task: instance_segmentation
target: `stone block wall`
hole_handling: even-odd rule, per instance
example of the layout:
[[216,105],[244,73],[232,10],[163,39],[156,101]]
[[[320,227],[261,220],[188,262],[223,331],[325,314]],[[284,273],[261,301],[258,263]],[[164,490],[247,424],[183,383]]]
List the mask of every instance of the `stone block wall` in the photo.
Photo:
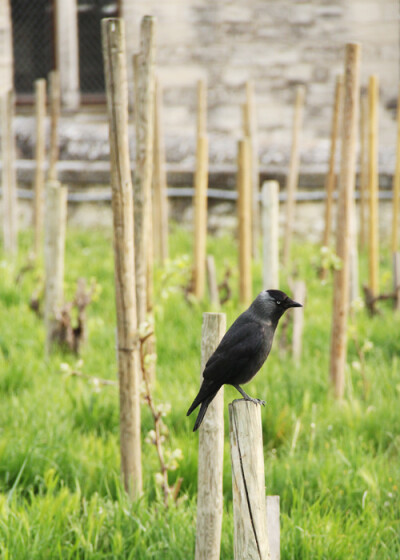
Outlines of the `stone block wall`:
[[194,156],[196,80],[206,77],[208,84],[208,121],[211,162],[233,162],[236,152],[236,142],[241,134],[241,104],[245,98],[244,85],[249,78],[255,85],[261,163],[266,166],[287,161],[290,149],[291,123],[296,84],[305,84],[307,92],[302,144],[302,149],[311,164],[327,160],[333,95],[336,75],[343,72],[344,46],[347,41],[362,42],[362,84],[366,86],[370,73],[378,73],[380,81],[380,144],[382,165],[394,166],[395,123],[394,116],[399,80],[399,5],[397,0],[245,0],[132,0],[121,0],[121,10],[127,26],[127,48],[130,56],[139,49],[139,23],[144,14],[157,16],[157,54],[158,74],[164,87],[165,123],[168,150],[173,158],[190,164]]

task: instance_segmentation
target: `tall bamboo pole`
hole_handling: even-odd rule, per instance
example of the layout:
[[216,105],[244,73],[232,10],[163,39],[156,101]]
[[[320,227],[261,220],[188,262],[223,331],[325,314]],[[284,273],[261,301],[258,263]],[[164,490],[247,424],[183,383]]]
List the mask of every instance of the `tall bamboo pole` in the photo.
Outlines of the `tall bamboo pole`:
[[49,75],[49,90],[50,112],[50,134],[49,157],[48,179],[52,181],[57,179],[57,164],[59,157],[59,123],[61,107],[60,78],[58,70],[53,70]]
[[34,197],[34,251],[36,258],[40,255],[42,245],[43,229],[43,194],[45,171],[44,167],[45,163],[45,128],[46,106],[46,81],[42,79],[35,80],[35,124],[36,134],[35,157]]
[[252,262],[251,255],[251,193],[250,170],[249,145],[249,140],[246,138],[238,142],[238,176],[237,180],[238,198],[239,246],[239,300],[242,305],[246,306],[250,303],[252,294],[252,273],[251,266]]
[[336,231],[336,252],[342,262],[341,270],[335,270],[334,275],[332,327],[331,338],[330,375],[334,388],[335,398],[342,398],[344,393],[344,379],[347,348],[347,321],[349,309],[349,287],[351,228],[351,213],[353,208],[352,201],[354,195],[357,124],[359,99],[359,77],[360,55],[361,48],[359,44],[348,43],[346,47],[342,141],[341,150],[341,163],[338,206],[338,219]]
[[16,254],[18,247],[18,234],[17,183],[15,167],[15,139],[13,129],[14,103],[14,95],[12,90],[0,92],[0,117],[1,139],[2,169],[2,181],[3,193],[2,197],[3,213],[3,239],[5,252],[12,256]]
[[290,253],[292,234],[295,219],[296,193],[298,185],[299,167],[300,158],[299,153],[300,133],[302,125],[304,104],[305,94],[305,90],[304,86],[298,86],[296,92],[292,136],[292,143],[288,176],[286,186],[286,216],[284,234],[283,259],[283,265],[288,266],[290,258]]
[[121,466],[125,488],[131,497],[138,497],[142,491],[142,484],[139,383],[140,361],[137,325],[134,259],[135,255],[134,246],[133,207],[132,186],[129,155],[128,132],[128,100],[126,66],[124,22],[120,19],[103,19],[102,24],[102,39],[109,125],[110,157],[114,240],[114,259],[118,338],[117,347],[120,406],[120,436]]
[[[223,490],[222,486],[223,478],[224,430],[224,392],[222,387],[209,407],[199,430],[198,481],[196,543],[195,560],[219,560],[223,507]],[[226,329],[226,316],[222,313],[203,313],[201,360],[201,370],[203,371],[208,360],[215,350],[224,334]]]
[[393,180],[393,191],[392,214],[392,233],[391,246],[392,254],[398,251],[399,222],[400,202],[400,87],[399,89],[397,111],[397,136],[396,159],[396,165]]
[[197,130],[196,128],[197,137],[207,134],[207,87],[205,79],[200,79],[197,83]]
[[368,147],[369,175],[369,286],[373,295],[376,296],[379,291],[379,259],[378,214],[379,176],[378,163],[378,76],[372,75],[369,80],[368,95],[369,125],[369,143]]
[[332,219],[333,197],[336,184],[336,163],[337,145],[339,133],[341,112],[343,96],[343,75],[338,75],[336,81],[334,99],[334,103],[331,128],[331,138],[329,164],[325,185],[326,193],[325,218],[325,224],[322,242],[322,245],[327,247],[330,245],[332,226]]

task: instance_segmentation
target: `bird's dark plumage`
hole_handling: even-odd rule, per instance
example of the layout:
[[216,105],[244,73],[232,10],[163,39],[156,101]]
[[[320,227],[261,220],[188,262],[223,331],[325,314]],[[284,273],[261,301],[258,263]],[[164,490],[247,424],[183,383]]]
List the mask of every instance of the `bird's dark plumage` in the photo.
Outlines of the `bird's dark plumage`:
[[279,320],[285,311],[291,307],[302,307],[299,303],[295,302],[280,290],[267,290],[260,293],[247,310],[239,316],[226,333],[215,351],[207,362],[203,374],[203,381],[199,392],[187,413],[188,416],[201,404],[200,410],[193,431],[197,430],[201,423],[208,407],[222,385],[227,384],[235,386],[245,399],[264,404],[263,401],[249,397],[243,390],[240,385],[251,380],[259,370],[267,358],[271,349],[274,334]]

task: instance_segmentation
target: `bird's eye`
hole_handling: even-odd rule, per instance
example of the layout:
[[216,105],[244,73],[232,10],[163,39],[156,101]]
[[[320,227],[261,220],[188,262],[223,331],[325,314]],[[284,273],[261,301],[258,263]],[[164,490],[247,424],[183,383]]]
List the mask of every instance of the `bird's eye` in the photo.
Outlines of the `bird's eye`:
[[275,300],[275,303],[278,305],[280,305],[281,301],[279,300]]

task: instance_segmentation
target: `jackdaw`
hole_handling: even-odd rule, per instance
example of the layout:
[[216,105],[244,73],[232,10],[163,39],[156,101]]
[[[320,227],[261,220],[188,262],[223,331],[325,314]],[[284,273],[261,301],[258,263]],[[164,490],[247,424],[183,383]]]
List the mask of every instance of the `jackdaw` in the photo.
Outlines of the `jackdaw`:
[[239,386],[250,381],[260,369],[270,353],[274,334],[279,320],[286,310],[292,307],[303,307],[300,303],[295,302],[282,291],[270,289],[261,292],[246,311],[239,316],[226,333],[212,355],[207,362],[203,374],[203,381],[198,394],[186,414],[189,415],[201,404],[200,410],[195,423],[193,431],[198,429],[203,419],[209,405],[223,384],[229,384],[236,388],[246,400],[265,405],[264,401],[251,397]]

